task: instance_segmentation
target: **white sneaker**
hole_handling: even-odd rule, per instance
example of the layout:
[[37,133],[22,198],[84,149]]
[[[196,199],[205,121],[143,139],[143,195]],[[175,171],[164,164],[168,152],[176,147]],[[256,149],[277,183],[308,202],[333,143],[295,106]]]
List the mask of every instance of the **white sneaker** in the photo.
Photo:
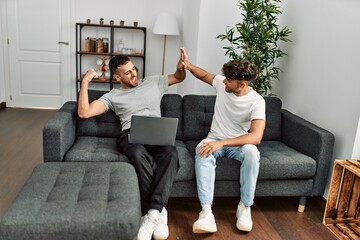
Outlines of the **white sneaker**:
[[155,229],[153,233],[153,236],[154,240],[164,240],[168,238],[169,234],[169,229],[167,224],[168,220],[168,213],[164,206],[163,209],[160,215],[158,222],[158,224]]
[[217,227],[215,221],[214,215],[213,215],[211,210],[202,210],[199,215],[199,219],[193,224],[193,232],[196,233],[210,233],[217,232]]
[[158,221],[158,219],[153,218],[148,212],[141,220],[141,225],[138,232],[137,239],[138,240],[151,240],[152,236],[153,233],[157,225]]
[[251,211],[250,206],[246,206],[242,203],[240,202],[237,207],[237,210],[236,215],[237,219],[236,226],[239,230],[244,231],[250,232],[252,229],[253,224],[251,216]]

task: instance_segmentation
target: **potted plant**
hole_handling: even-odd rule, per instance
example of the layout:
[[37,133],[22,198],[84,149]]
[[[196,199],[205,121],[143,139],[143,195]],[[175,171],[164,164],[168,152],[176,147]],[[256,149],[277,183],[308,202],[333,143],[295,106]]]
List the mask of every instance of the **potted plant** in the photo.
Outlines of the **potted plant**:
[[257,65],[259,74],[256,80],[252,81],[251,85],[260,95],[271,95],[272,83],[273,80],[279,80],[279,72],[280,68],[276,65],[276,60],[281,57],[288,55],[280,49],[279,42],[290,42],[289,36],[291,32],[286,26],[280,29],[277,23],[278,15],[282,13],[279,6],[280,0],[239,0],[238,5],[242,11],[243,20],[237,23],[233,27],[227,26],[225,34],[221,34],[216,37],[222,41],[227,40],[231,46],[225,46],[226,54],[231,60],[240,59],[247,59]]

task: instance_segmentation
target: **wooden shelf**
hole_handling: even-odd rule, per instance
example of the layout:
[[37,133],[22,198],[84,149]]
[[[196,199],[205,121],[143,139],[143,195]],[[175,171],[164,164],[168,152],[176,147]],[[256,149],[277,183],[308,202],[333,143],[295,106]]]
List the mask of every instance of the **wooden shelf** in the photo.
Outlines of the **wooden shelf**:
[[[112,82],[113,83],[117,83],[117,82],[114,78],[111,82],[110,79],[103,79],[95,78],[89,83],[108,83]],[[82,79],[80,79],[76,81],[81,82],[82,82]]]
[[101,24],[89,23],[91,24],[83,23],[77,23],[75,24],[83,27],[85,26],[92,27],[103,27],[110,28],[108,27],[117,28],[131,29],[135,30],[137,29],[139,30],[146,31],[146,27],[142,27],[128,26],[126,25],[122,26],[118,24],[111,25],[109,24]]
[[[84,59],[93,60],[89,57],[103,57],[110,58],[114,56],[121,55],[125,55],[134,58],[131,60],[137,61],[138,66],[141,72],[142,78],[146,77],[145,76],[145,72],[146,44],[146,36],[147,34],[146,27],[132,26],[120,26],[120,20],[116,23],[112,24],[84,23],[76,23],[76,90],[77,95],[81,86],[82,76],[84,71],[83,67],[92,67],[92,65],[83,65]],[[99,37],[97,34],[99,27],[102,30],[106,29],[110,30],[106,33],[103,33],[109,41],[109,51],[105,53],[91,52],[87,51],[83,51],[83,41],[87,36],[83,36],[83,33]],[[132,34],[135,33],[141,35],[143,34],[143,41],[140,45],[138,44],[134,45],[132,49],[135,50],[135,46],[137,50],[137,53],[125,54],[116,51],[115,49],[117,40],[121,39],[123,35],[125,36],[128,34]],[[109,84],[109,91],[114,87],[114,84],[120,84],[115,79],[109,80],[114,77],[110,74],[110,79],[93,79],[90,83],[105,83]],[[131,42],[129,45],[131,50]],[[94,63],[94,69],[96,67]],[[99,31],[102,32],[107,32],[105,31]],[[90,48],[93,50],[95,48]],[[141,51],[138,49],[142,49]],[[126,51],[129,53],[130,51]]]
[[77,51],[77,54],[90,55],[99,55],[103,56],[120,55],[125,55],[131,57],[145,57],[145,55],[141,53],[125,54],[119,52],[107,53],[88,52],[84,51]]

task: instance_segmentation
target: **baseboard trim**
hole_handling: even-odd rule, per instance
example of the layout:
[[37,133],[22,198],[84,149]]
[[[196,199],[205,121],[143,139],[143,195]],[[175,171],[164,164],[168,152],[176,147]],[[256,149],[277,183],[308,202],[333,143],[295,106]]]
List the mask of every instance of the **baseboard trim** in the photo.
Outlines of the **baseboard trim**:
[[0,110],[3,109],[7,108],[6,107],[6,102],[1,102],[0,105]]

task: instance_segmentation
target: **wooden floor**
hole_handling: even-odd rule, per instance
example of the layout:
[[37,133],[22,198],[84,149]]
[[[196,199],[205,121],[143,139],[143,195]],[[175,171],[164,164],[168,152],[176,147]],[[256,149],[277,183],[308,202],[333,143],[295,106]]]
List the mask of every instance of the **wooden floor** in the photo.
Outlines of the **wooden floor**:
[[[197,198],[170,198],[168,206],[170,235],[168,240],[191,240],[195,239],[218,240],[247,239],[265,239],[269,240],[284,239],[306,239],[329,240],[336,239],[322,223],[325,202],[323,198],[308,198],[304,214],[297,212],[298,198],[288,197],[256,197],[252,210],[252,215],[254,223],[253,230],[249,233],[239,232],[235,227],[236,219],[235,214],[238,198],[215,198],[213,209],[218,227],[218,232],[213,234],[192,234],[192,223],[197,220],[200,206]],[[55,114],[55,110],[18,109],[13,108],[0,109],[0,218],[4,214],[37,164],[43,162],[42,151],[42,129],[45,123]]]

